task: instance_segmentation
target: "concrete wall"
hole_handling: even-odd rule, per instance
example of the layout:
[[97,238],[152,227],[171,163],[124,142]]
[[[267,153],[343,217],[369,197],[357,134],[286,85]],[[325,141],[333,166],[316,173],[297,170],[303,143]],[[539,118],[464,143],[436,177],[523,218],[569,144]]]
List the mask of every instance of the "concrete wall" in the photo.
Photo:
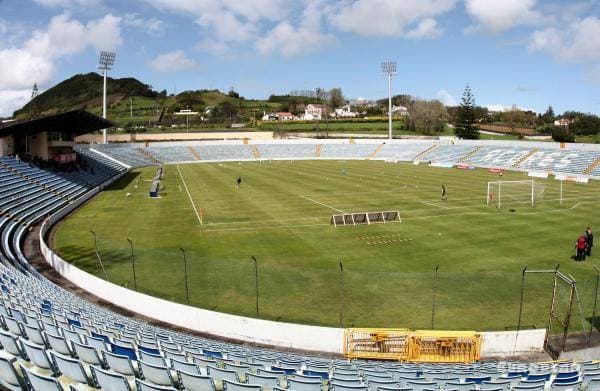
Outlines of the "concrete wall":
[[[273,132],[250,132],[232,131],[230,132],[211,132],[171,133],[151,133],[129,134],[109,134],[109,142],[124,142],[157,141],[186,140],[218,140],[239,139],[248,138],[252,140],[273,140]],[[97,143],[102,143],[102,134],[88,134],[76,137],[75,141],[79,143],[88,143],[92,142]]]
[[546,329],[536,329],[532,330],[511,331],[489,332],[483,332],[483,341],[481,355],[483,357],[498,357],[519,355],[523,355],[542,352],[546,333]]
[[46,160],[48,159],[48,147],[47,132],[43,132],[33,135],[27,136],[28,140],[28,147],[29,153],[36,156]]
[[5,156],[10,155],[14,153],[14,141],[12,136],[8,136],[0,138],[0,156]]

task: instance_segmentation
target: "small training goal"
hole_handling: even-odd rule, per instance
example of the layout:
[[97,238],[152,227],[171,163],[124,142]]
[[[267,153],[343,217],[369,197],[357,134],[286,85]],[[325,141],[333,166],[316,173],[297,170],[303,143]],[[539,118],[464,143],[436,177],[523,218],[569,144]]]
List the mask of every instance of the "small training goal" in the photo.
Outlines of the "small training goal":
[[487,191],[486,204],[498,208],[510,206],[519,206],[528,205],[531,207],[535,207],[537,203],[543,200],[545,185],[534,180],[521,180],[519,181],[496,181],[487,183]]
[[400,222],[401,220],[400,213],[397,211],[383,211],[379,212],[370,212],[348,213],[332,215],[330,223],[335,226],[345,226],[368,225],[377,223]]

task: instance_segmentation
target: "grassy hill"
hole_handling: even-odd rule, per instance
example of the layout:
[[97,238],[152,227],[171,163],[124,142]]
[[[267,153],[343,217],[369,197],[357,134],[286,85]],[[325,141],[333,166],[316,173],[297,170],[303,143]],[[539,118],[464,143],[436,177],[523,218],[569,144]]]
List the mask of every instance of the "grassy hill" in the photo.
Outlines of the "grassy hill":
[[[40,114],[50,114],[76,108],[88,109],[101,108],[103,81],[101,76],[96,73],[89,73],[76,75],[58,84],[42,93],[19,110],[15,111],[14,116],[20,118],[27,116],[34,105]],[[145,84],[134,78],[123,78],[119,79],[107,78],[107,88],[111,95],[112,99],[118,101],[127,96],[132,96],[148,98],[156,98],[160,95],[152,90],[150,86]]]
[[[134,78],[123,78],[119,79],[107,78],[108,100],[108,118],[122,128],[146,126],[145,127],[159,126],[168,127],[174,124],[180,124],[185,121],[184,117],[177,117],[172,114],[182,109],[190,109],[202,113],[207,109],[218,114],[212,116],[210,123],[202,123],[199,118],[191,121],[191,125],[200,127],[215,126],[223,127],[228,122],[253,122],[255,114],[260,120],[263,112],[279,110],[281,104],[260,100],[252,100],[241,97],[236,93],[227,94],[216,90],[206,90],[184,91],[176,95],[167,95],[167,91],[157,92],[152,87]],[[47,115],[73,109],[84,109],[99,115],[102,113],[102,91],[103,85],[102,76],[96,73],[76,75],[45,91],[14,113],[14,117],[21,119],[28,117],[34,105],[37,113]]]

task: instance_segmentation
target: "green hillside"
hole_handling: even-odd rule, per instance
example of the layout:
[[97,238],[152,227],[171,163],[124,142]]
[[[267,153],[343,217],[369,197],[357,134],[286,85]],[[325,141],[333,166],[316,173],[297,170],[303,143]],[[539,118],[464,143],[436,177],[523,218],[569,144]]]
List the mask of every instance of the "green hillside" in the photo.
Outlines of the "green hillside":
[[[58,84],[42,93],[19,110],[15,111],[14,116],[18,118],[29,115],[30,110],[35,106],[35,110],[41,114],[50,114],[67,110],[79,108],[88,110],[101,107],[103,82],[102,77],[96,73],[89,73],[87,74],[78,74]],[[152,90],[150,86],[145,84],[134,78],[123,78],[119,79],[107,78],[107,88],[111,96],[115,100],[120,100],[126,96],[132,96],[156,99],[160,95]]]

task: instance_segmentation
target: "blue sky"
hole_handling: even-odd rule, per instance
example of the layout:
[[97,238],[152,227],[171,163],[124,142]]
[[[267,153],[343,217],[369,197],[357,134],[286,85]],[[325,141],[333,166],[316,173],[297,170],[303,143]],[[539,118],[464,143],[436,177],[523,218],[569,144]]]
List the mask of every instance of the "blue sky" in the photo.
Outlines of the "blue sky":
[[500,108],[512,105],[543,112],[550,103],[558,113],[570,109],[600,114],[600,1],[471,0],[78,0],[0,0],[0,116],[8,115],[27,101],[34,81],[43,90],[71,75],[95,70],[99,50],[116,50],[117,58],[111,77],[133,76],[159,90],[165,89],[170,93],[187,89],[218,88],[225,91],[232,86],[246,98],[262,98],[296,89],[341,87],[348,98],[379,98],[386,94],[387,86],[379,71],[380,61],[390,59],[398,62],[398,72],[393,81],[393,93],[406,93],[428,99],[437,98],[450,105],[458,101],[465,85],[470,83],[479,105]]

